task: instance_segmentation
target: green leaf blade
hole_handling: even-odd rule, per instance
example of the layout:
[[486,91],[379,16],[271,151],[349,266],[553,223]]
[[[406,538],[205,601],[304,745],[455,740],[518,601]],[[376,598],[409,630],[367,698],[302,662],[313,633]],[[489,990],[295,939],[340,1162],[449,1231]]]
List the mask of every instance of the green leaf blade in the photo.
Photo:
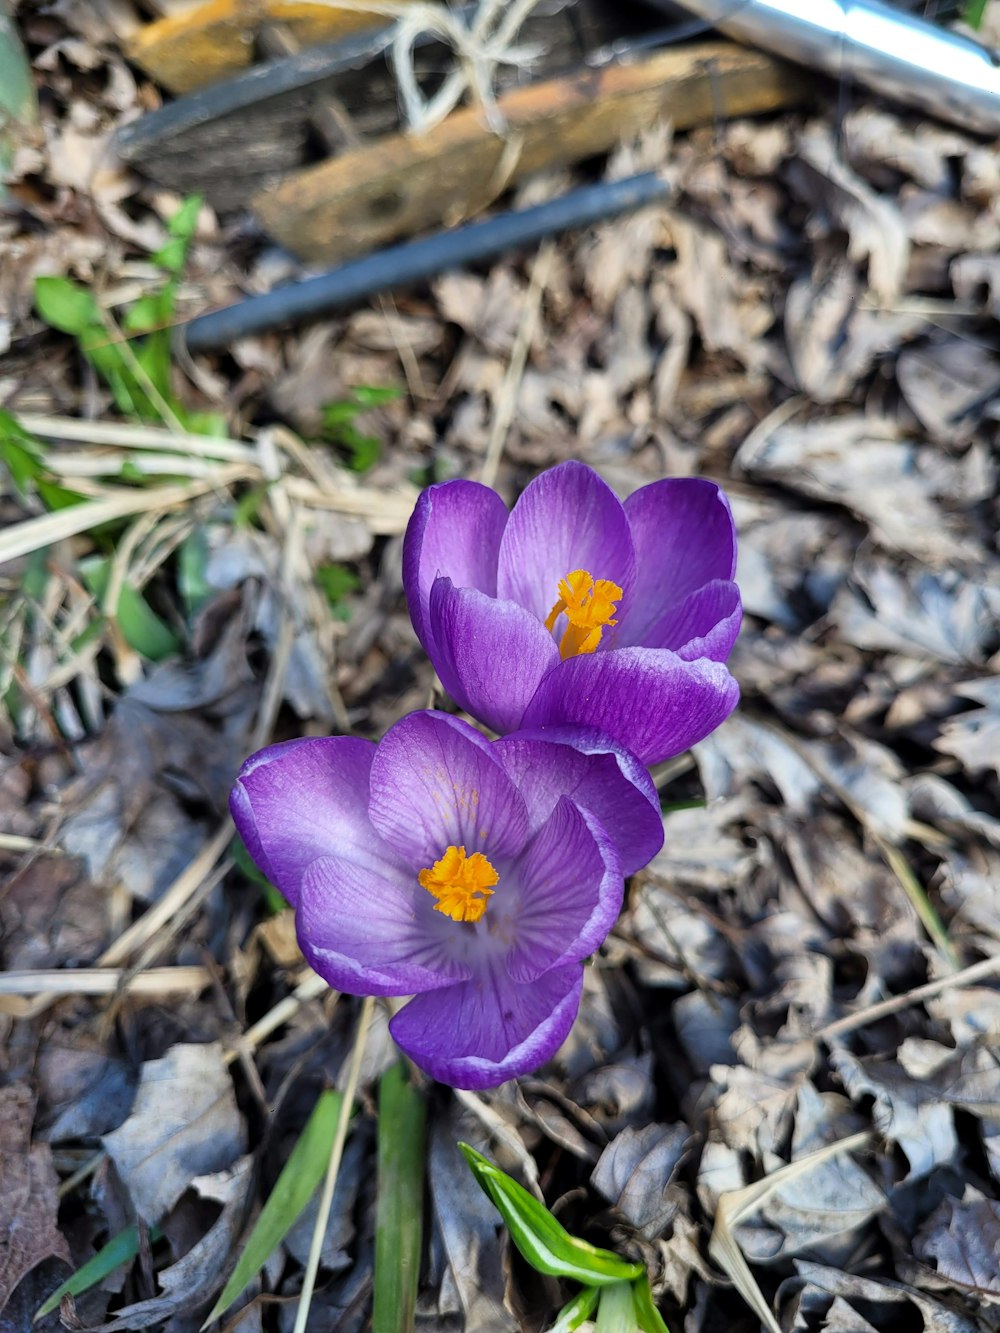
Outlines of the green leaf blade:
[[378,1131],[378,1179],[372,1325],[372,1333],[412,1333],[421,1255],[423,1197],[427,1107],[425,1097],[412,1081],[406,1065],[401,1060],[385,1072],[380,1081]]
[[303,1211],[325,1175],[342,1102],[341,1094],[329,1089],[323,1091],[258,1218],[244,1249],[217,1302],[202,1327],[206,1328],[236,1300],[284,1238]]
[[543,1273],[576,1281],[588,1286],[606,1286],[640,1277],[644,1271],[642,1265],[625,1261],[618,1256],[569,1234],[547,1209],[526,1190],[466,1143],[458,1143],[475,1177],[503,1217],[513,1241],[527,1262]]
[[[139,1249],[139,1238],[137,1225],[132,1225],[113,1238],[85,1264],[62,1283],[43,1303],[34,1315],[34,1322],[38,1321],[56,1309],[65,1295],[77,1296],[93,1287],[118,1267],[135,1258]],[[149,1233],[150,1242],[155,1242],[162,1235],[154,1226]]]

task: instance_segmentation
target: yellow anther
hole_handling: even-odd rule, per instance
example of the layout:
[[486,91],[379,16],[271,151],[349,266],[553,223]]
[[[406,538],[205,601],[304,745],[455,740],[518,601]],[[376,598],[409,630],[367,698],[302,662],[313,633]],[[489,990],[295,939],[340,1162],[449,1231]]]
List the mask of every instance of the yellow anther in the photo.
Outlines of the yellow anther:
[[492,895],[500,877],[485,855],[477,852],[468,857],[464,846],[458,847],[451,845],[433,867],[421,870],[417,881],[437,899],[433,910],[442,912],[456,922],[478,922],[486,911],[488,897]]
[[614,614],[617,609],[617,602],[623,595],[622,589],[610,580],[594,580],[590,573],[581,569],[569,574],[558,583],[559,598],[548,615],[544,626],[552,631],[560,614],[565,613],[568,623],[560,643],[561,659],[594,652],[600,642],[604,627],[617,625]]

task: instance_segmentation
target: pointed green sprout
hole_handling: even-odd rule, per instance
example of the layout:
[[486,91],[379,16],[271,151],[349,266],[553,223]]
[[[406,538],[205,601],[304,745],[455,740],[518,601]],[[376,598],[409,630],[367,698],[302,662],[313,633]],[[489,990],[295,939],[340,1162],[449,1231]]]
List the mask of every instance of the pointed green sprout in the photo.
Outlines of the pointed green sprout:
[[[57,1308],[65,1295],[80,1295],[94,1286],[121,1265],[134,1259],[139,1251],[140,1240],[137,1224],[132,1224],[114,1237],[99,1251],[51,1293],[35,1313],[34,1318],[35,1323]],[[151,1245],[161,1238],[161,1232],[155,1227],[151,1227],[148,1234]]]
[[606,1286],[621,1281],[630,1281],[644,1274],[643,1265],[628,1262],[611,1252],[597,1247],[569,1234],[547,1209],[521,1186],[468,1144],[458,1143],[477,1181],[500,1212],[519,1251],[532,1266],[544,1274],[573,1280],[590,1287]]
[[670,1333],[654,1304],[647,1274],[641,1263],[632,1263],[568,1233],[540,1202],[470,1145],[458,1143],[476,1179],[500,1213],[519,1252],[536,1270],[551,1276],[580,1282],[584,1289],[564,1307],[550,1333],[573,1333],[597,1310],[596,1328],[603,1333]]

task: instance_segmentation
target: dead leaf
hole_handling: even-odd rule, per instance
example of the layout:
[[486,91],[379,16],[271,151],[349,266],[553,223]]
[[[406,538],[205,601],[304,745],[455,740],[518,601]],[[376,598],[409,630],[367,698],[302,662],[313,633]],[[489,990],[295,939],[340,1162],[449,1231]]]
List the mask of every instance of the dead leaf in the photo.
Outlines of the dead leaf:
[[789,165],[789,179],[796,192],[817,211],[810,222],[813,235],[822,234],[836,227],[848,235],[848,258],[858,263],[867,261],[869,285],[879,299],[890,303],[899,295],[909,256],[909,238],[900,211],[891,200],[877,194],[839,158],[836,140],[829,126],[814,121],[800,133],[796,145],[796,156]]
[[247,1220],[247,1205],[254,1177],[252,1157],[247,1156],[235,1161],[224,1171],[192,1178],[186,1183],[205,1199],[222,1204],[222,1212],[210,1229],[180,1260],[156,1274],[161,1294],[127,1307],[91,1333],[118,1333],[122,1330],[148,1328],[169,1320],[180,1313],[187,1315],[202,1312],[224,1282],[237,1244]]
[[966,682],[955,687],[956,693],[981,703],[983,707],[949,720],[933,743],[936,749],[955,756],[966,769],[973,773],[991,769],[1000,776],[1000,682],[995,677],[982,680]]
[[56,1259],[72,1264],[69,1248],[57,1225],[59,1203],[57,1194],[58,1180],[48,1145],[30,1141],[36,1099],[25,1084],[15,1083],[0,1090],[0,1292],[0,1317],[22,1279],[45,1260]]
[[898,1282],[869,1278],[804,1260],[795,1260],[797,1277],[786,1279],[779,1290],[778,1299],[784,1314],[782,1326],[792,1333],[812,1333],[816,1326],[816,1319],[830,1312],[836,1299],[841,1298],[850,1313],[841,1313],[839,1328],[852,1333],[861,1333],[869,1315],[879,1330],[902,1328],[919,1319],[923,1333],[983,1333],[977,1322]]
[[960,445],[968,442],[979,426],[985,411],[1000,391],[1000,355],[993,349],[964,338],[938,338],[928,346],[907,348],[902,351],[896,365],[897,379],[908,404],[933,439],[949,445]]
[[149,1223],[159,1222],[197,1176],[229,1168],[246,1147],[245,1126],[237,1108],[231,1079],[223,1060],[220,1044],[177,1044],[161,1059],[144,1063],[132,1113],[119,1128],[101,1139],[128,1190],[137,1213]]
[[670,1189],[671,1183],[691,1140],[688,1128],[683,1124],[664,1125],[653,1122],[638,1130],[627,1127],[606,1146],[591,1176],[591,1183],[646,1240],[653,1240],[670,1224],[678,1208],[677,1192]]
[[868,561],[856,563],[850,584],[845,584],[835,597],[830,615],[844,640],[864,649],[897,652],[919,658],[929,654],[940,661],[960,665],[983,663],[995,638],[994,626],[1000,614],[1000,589],[995,582],[970,578],[955,570],[936,573],[918,568],[901,573],[884,562]]

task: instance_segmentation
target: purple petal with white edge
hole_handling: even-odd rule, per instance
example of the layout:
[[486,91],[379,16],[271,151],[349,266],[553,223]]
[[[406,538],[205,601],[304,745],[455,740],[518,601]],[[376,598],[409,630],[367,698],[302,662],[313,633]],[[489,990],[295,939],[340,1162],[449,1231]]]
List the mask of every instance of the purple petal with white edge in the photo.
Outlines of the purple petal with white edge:
[[623,605],[615,645],[668,646],[654,641],[649,635],[666,611],[703,585],[714,580],[733,580],[736,566],[736,532],[728,501],[718,486],[704,479],[670,478],[642,487],[625,500],[624,505],[635,549],[636,579],[631,600]]
[[548,469],[529,484],[514,506],[500,544],[497,596],[518,602],[544,623],[559,598],[558,583],[570,573],[583,568],[595,579],[611,580],[623,589],[622,609],[631,600],[635,571],[632,537],[621,502],[596,472],[575,460]]
[[[647,631],[642,647],[663,648],[679,652],[687,660],[701,656],[722,662],[728,657],[739,631],[742,618],[742,607],[739,591],[735,583],[722,580],[713,580],[692,592],[680,602],[667,609],[656,623]],[[696,642],[706,645],[701,652],[682,652],[686,645]]]
[[403,548],[403,579],[410,616],[419,639],[430,654],[434,635],[432,623],[428,619],[430,592],[435,579],[440,576],[450,578],[456,586],[474,588],[489,596],[496,596],[498,556],[501,538],[508,518],[507,509],[498,494],[490,488],[469,480],[455,480],[430,486],[421,493],[407,527]]
[[560,797],[565,795],[597,818],[617,845],[625,877],[646,865],[663,844],[663,827],[658,795],[648,773],[633,754],[607,737],[588,729],[548,727],[527,732],[519,732],[494,743],[493,749],[526,802],[532,834],[550,817]]
[[535,835],[517,862],[518,901],[510,926],[514,941],[505,961],[510,975],[515,982],[531,982],[549,970],[586,957],[603,942],[621,910],[624,886],[620,860],[615,844],[598,821],[563,796],[543,828]]
[[431,659],[446,690],[463,708],[498,733],[516,729],[525,708],[546,673],[561,660],[555,641],[540,621],[514,602],[494,599],[472,589],[456,588],[448,578],[435,581],[430,603],[435,642]]
[[472,727],[458,719],[439,712],[425,711],[409,714],[391,728],[380,742],[371,768],[369,818],[377,833],[414,867],[414,874],[430,866],[452,845],[465,847],[468,855],[481,851],[490,861],[516,856],[527,839],[528,822],[525,804],[493,753],[489,742]]
[[550,724],[589,727],[602,731],[632,751],[643,764],[652,765],[682,752],[714,730],[735,708],[739,695],[739,687],[724,665],[704,658],[689,662],[664,649],[626,648],[567,659],[547,675],[524,715],[524,729]]
[[529,985],[511,981],[498,958],[486,972],[456,986],[415,996],[391,1021],[388,1029],[399,1046],[417,1065],[434,1078],[453,1087],[476,1090],[493,1087],[513,1077],[535,1070],[552,1056],[568,1035],[578,1011],[582,989],[583,967],[576,963],[549,972]]
[[333,855],[313,861],[304,874],[296,916],[296,930],[304,956],[315,971],[337,989],[358,995],[408,995],[451,985],[470,977],[473,970],[461,959],[468,942],[457,924],[434,912],[432,896],[403,870],[384,877]]
[[720,598],[723,608],[728,603],[730,609],[712,628],[702,635],[692,637],[676,649],[678,656],[687,661],[706,658],[723,663],[728,657],[738,636],[742,620],[742,604],[740,594],[735,584],[727,585],[732,591],[727,598]]
[[294,740],[271,746],[254,754],[243,764],[230,797],[230,807],[236,827],[255,862],[294,907],[297,903],[303,874],[312,860],[334,852],[363,866],[376,867],[395,860],[394,854],[374,836],[368,816],[369,775],[376,748],[370,741],[346,737]]

